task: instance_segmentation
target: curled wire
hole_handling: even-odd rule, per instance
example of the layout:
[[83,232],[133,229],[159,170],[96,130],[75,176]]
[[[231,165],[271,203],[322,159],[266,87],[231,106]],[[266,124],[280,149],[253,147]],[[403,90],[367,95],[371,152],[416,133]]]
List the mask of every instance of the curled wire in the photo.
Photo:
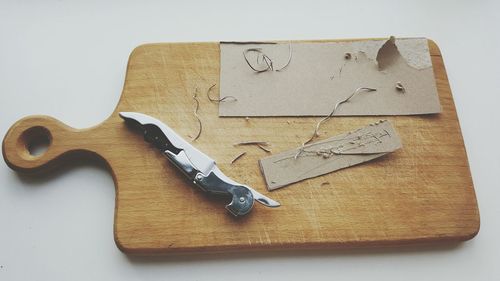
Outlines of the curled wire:
[[[274,71],[278,72],[284,70],[290,64],[292,57],[292,46],[290,41],[288,46],[289,50],[289,54],[287,62],[281,67],[276,69],[274,68],[274,64],[272,59],[266,54],[263,52],[261,48],[252,48],[246,49],[243,51],[243,55],[245,60],[247,64],[254,72],[259,73],[270,71]],[[259,69],[255,68],[250,62],[247,56],[249,52],[250,53],[251,53],[253,52],[257,53],[257,65],[261,65],[263,63],[267,64],[265,68]]]
[[226,96],[218,99],[216,98],[212,98],[210,95],[211,90],[217,85],[215,84],[213,84],[213,85],[209,87],[206,94],[208,99],[213,102],[217,102],[217,103],[221,102],[232,101],[237,101],[237,98],[233,96]]
[[285,65],[280,68],[275,70],[276,71],[278,72],[283,70],[290,64],[292,57],[292,45],[290,40],[289,43],[289,56],[287,61]]
[[303,152],[305,145],[306,145],[312,141],[317,137],[319,136],[318,132],[321,125],[323,123],[332,118],[339,107],[342,104],[347,102],[352,98],[358,93],[362,91],[366,91],[370,92],[372,91],[376,91],[376,89],[374,88],[363,87],[359,87],[350,95],[346,98],[336,103],[332,111],[325,117],[318,122],[312,135],[307,141],[303,143],[301,147],[297,153],[294,157],[296,159]]
[[[263,53],[261,48],[251,48],[244,50],[243,55],[246,62],[251,69],[255,72],[259,73],[269,71],[273,71],[273,69],[272,60],[264,53]],[[264,69],[258,69],[254,68],[250,62],[247,57],[247,54],[251,52],[255,52],[258,53],[257,60],[258,65],[259,63],[259,57],[261,56],[263,61],[266,63],[267,67]]]

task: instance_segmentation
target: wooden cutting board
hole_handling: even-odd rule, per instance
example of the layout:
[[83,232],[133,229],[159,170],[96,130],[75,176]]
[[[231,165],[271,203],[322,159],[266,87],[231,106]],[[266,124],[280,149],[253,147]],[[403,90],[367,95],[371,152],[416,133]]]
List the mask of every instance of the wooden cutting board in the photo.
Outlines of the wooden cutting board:
[[[258,160],[267,154],[256,147],[234,147],[234,143],[252,140],[269,141],[274,153],[297,147],[309,137],[319,118],[218,118],[218,104],[210,102],[206,96],[207,89],[219,81],[219,43],[150,44],[137,47],[130,56],[122,96],[113,114],[102,123],[92,128],[76,130],[48,116],[29,116],[15,123],[5,136],[2,149],[4,158],[9,167],[20,172],[43,172],[88,156],[99,158],[106,163],[114,179],[116,190],[114,237],[119,248],[126,253],[167,253],[246,250],[324,248],[394,245],[417,243],[464,241],[475,236],[479,228],[479,215],[464,144],[441,54],[435,42],[429,41],[433,65],[443,112],[437,115],[419,116],[388,116],[402,139],[403,149],[371,162],[305,181],[271,192],[266,191],[264,180],[259,170]],[[215,159],[222,170],[236,181],[246,184],[281,203],[281,208],[271,209],[257,204],[249,215],[235,219],[224,209],[225,201],[207,196],[192,185],[171,165],[161,153],[144,141],[142,136],[130,130],[118,115],[119,111],[137,111],[156,117],[166,123],[187,140],[197,134],[198,123],[193,114],[195,104],[192,97],[197,87],[200,104],[199,115],[203,124],[202,136],[192,144]],[[381,118],[371,117],[337,117],[324,124],[321,133],[322,139],[365,126]],[[32,156],[27,148],[43,139],[50,140],[49,148],[43,155]],[[230,161],[244,150],[248,153],[231,166]],[[218,96],[217,85],[211,94]]]

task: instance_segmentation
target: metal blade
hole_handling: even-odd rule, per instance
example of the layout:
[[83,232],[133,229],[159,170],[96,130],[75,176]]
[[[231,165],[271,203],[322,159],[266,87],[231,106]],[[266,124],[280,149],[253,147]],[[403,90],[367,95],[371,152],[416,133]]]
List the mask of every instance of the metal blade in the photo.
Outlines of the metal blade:
[[207,155],[197,149],[181,137],[173,130],[165,124],[159,120],[147,115],[139,113],[133,112],[120,112],[119,114],[124,120],[128,121],[132,120],[138,123],[144,127],[152,125],[157,127],[162,132],[164,136],[170,143],[172,145],[179,150],[183,150],[191,163],[193,164],[194,168],[203,173],[204,174],[208,174],[212,170],[215,165],[215,161]]

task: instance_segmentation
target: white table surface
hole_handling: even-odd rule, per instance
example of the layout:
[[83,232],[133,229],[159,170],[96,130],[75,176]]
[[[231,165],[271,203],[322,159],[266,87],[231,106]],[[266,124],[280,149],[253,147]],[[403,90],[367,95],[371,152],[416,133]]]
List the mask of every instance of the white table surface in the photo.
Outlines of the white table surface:
[[244,40],[361,38],[393,35],[403,37],[425,36],[434,39],[440,47],[443,54],[465,141],[481,213],[481,229],[477,237],[456,247],[420,247],[393,249],[217,255],[161,258],[129,258],[116,249],[112,233],[114,202],[114,188],[111,176],[104,168],[90,164],[81,164],[49,177],[21,177],[0,162],[0,280],[218,280],[222,278],[284,280],[302,279],[321,280],[500,280],[500,117],[500,15],[500,3],[496,1],[355,1],[304,1],[297,3],[290,1],[176,1],[80,1],[0,1],[0,135],[4,135],[11,124],[26,115],[37,114],[51,115],[74,127],[83,128],[97,124],[110,115],[120,97],[128,55],[135,46],[148,42]]

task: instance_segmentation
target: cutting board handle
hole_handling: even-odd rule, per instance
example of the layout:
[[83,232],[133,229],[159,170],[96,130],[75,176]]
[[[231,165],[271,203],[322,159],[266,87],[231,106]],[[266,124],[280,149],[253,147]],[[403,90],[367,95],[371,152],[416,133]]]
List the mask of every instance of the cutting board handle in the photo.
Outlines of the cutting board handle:
[[49,169],[58,165],[70,156],[77,154],[97,154],[88,148],[89,136],[88,132],[93,128],[80,130],[68,126],[56,119],[48,116],[36,115],[32,115],[24,118],[16,122],[8,131],[4,138],[2,145],[2,151],[5,161],[9,167],[16,171],[29,173]]

